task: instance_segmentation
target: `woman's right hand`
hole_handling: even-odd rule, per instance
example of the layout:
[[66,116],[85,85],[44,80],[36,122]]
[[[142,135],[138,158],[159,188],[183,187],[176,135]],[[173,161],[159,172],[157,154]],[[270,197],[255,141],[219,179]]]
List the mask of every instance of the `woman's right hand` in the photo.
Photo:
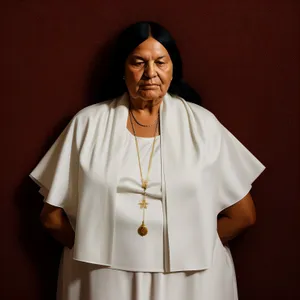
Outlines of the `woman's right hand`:
[[40,217],[41,222],[48,232],[59,242],[65,246],[71,249],[74,245],[75,233],[63,209],[62,208],[53,206],[47,203],[45,203],[41,212]]

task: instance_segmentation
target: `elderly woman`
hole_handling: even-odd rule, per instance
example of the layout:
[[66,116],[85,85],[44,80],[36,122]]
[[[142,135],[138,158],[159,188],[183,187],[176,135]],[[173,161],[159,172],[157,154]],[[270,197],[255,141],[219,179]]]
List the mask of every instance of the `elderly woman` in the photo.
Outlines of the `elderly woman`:
[[111,83],[112,99],[87,107],[76,115],[32,173],[31,177],[38,183],[45,198],[45,204],[41,214],[42,223],[56,239],[65,246],[60,268],[60,277],[58,287],[58,299],[69,300],[117,300],[233,300],[237,299],[236,281],[233,262],[226,243],[255,222],[255,211],[252,199],[249,193],[252,183],[265,167],[208,111],[195,103],[200,98],[182,79],[182,66],[179,52],[170,34],[158,24],[150,22],[139,22],[126,29],[118,39],[112,67],[115,78]]

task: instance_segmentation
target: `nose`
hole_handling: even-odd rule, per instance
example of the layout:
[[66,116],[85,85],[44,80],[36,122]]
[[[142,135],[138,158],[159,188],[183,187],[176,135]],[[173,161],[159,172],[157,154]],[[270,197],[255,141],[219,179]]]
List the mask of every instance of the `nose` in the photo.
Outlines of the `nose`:
[[152,78],[156,77],[157,73],[156,72],[154,63],[150,62],[148,62],[145,66],[144,75],[148,78]]

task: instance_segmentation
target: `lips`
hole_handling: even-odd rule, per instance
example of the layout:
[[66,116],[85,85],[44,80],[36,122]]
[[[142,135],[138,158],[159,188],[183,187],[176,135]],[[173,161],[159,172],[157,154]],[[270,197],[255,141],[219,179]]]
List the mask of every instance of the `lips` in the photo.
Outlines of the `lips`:
[[157,89],[159,85],[155,84],[143,84],[139,86],[141,87],[139,88],[144,89]]
[[139,87],[141,88],[139,89],[144,90],[156,90],[158,87],[158,85],[143,85]]

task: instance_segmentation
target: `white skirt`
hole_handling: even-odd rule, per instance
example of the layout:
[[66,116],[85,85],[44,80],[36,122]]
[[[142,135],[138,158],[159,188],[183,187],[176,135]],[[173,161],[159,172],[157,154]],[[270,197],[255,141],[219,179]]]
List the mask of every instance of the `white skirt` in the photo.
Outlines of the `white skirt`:
[[213,264],[208,270],[168,273],[130,272],[92,264],[75,261],[72,257],[72,250],[65,248],[60,267],[60,272],[58,286],[58,300],[156,300],[238,300],[234,267],[231,255],[229,249],[223,246],[219,239],[215,247]]

